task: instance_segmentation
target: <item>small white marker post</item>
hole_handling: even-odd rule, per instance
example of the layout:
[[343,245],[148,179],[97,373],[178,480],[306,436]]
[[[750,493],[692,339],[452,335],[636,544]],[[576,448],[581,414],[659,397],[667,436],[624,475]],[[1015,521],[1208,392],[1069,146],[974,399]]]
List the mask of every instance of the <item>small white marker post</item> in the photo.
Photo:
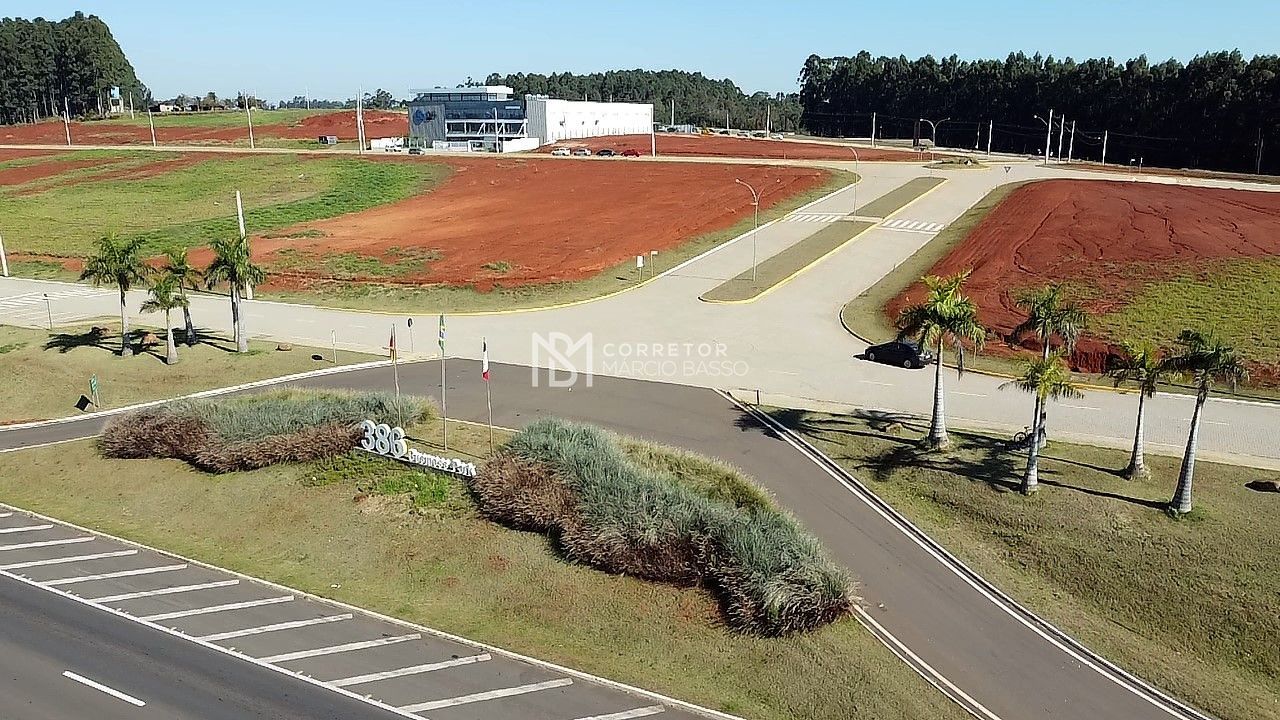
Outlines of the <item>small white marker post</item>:
[[656,271],[656,259],[658,254],[658,250],[651,250],[650,255],[650,279],[653,279],[654,275]]
[[336,365],[337,363],[336,331],[331,330],[332,350],[332,363]]
[[643,282],[644,274],[644,255],[636,255],[636,266],[639,280]]
[[9,270],[4,248],[2,235],[0,235],[0,274],[4,277],[9,277]]

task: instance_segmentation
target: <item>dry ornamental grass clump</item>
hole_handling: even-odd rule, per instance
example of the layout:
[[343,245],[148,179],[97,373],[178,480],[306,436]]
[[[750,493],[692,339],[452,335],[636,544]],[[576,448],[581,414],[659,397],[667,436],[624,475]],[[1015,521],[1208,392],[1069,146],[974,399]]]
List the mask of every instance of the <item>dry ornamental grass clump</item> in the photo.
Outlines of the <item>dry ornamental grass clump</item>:
[[251,470],[288,462],[300,462],[334,456],[354,449],[362,438],[361,421],[366,419],[397,425],[402,417],[406,424],[428,420],[434,415],[434,408],[424,399],[409,397],[396,398],[383,393],[354,393],[289,390],[219,400],[183,401],[127,413],[107,424],[100,441],[104,456],[116,458],[179,458],[206,472],[220,473]]
[[736,630],[768,637],[814,629],[849,614],[855,601],[852,582],[846,572],[827,558],[816,540],[809,535],[762,490],[729,466],[692,454],[623,439],[599,428],[551,418],[532,424],[516,436],[473,479],[472,488],[484,515],[511,527],[548,533],[567,557],[603,570],[684,586],[702,585],[716,596],[728,625]]

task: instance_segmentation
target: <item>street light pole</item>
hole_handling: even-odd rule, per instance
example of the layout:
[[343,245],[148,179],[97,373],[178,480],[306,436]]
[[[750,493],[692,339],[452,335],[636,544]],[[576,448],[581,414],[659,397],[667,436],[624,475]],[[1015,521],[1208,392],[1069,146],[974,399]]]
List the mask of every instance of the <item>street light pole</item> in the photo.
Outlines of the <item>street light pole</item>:
[[925,118],[920,118],[921,122],[929,123],[931,127],[931,142],[934,147],[937,147],[936,136],[936,132],[937,126],[942,124],[951,119],[949,117],[935,122]]
[[1037,119],[1046,124],[1047,128],[1044,156],[1045,156],[1045,166],[1048,167],[1050,160],[1050,147],[1052,140],[1052,127],[1054,111],[1051,107],[1049,114],[1049,118],[1047,121],[1037,115],[1033,116]]
[[757,279],[757,269],[758,247],[757,234],[759,225],[758,221],[759,199],[759,194],[751,185],[739,179],[735,179],[735,183],[740,184],[748,188],[752,196],[755,216],[752,234],[752,282],[755,283]]
[[857,189],[857,185],[862,180],[859,172],[860,160],[856,149],[850,146],[849,150],[853,153],[855,160],[855,172],[856,178],[853,187],[853,204],[854,208],[853,212],[856,221],[857,209],[857,199],[856,195]]

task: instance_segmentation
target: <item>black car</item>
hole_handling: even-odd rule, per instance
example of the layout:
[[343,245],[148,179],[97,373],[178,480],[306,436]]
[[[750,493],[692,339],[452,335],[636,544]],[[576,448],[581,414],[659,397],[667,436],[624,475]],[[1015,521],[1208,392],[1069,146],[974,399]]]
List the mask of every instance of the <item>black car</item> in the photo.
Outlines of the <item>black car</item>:
[[606,148],[597,151],[596,154],[597,156],[606,157],[611,157],[617,154],[614,150]]
[[907,341],[893,341],[872,346],[865,351],[865,358],[870,361],[910,368],[923,368],[934,360],[933,354],[926,350],[921,350],[916,343]]

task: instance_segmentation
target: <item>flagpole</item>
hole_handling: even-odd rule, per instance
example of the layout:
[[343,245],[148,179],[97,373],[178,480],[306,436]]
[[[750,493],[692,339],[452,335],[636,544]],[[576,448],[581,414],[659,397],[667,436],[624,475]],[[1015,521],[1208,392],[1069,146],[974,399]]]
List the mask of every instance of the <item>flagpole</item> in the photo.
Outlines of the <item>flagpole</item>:
[[395,326],[393,322],[391,330],[390,352],[393,370],[393,377],[397,410],[399,424],[403,429],[403,417],[400,399],[400,388],[398,380],[398,364],[395,340]]
[[439,320],[439,345],[441,353],[441,396],[442,432],[442,442],[444,450],[448,450],[447,439],[447,398],[445,338],[445,316],[441,314]]
[[484,366],[486,373],[485,379],[486,395],[488,414],[489,438],[490,455],[494,455],[494,439],[491,396],[491,384],[487,375],[487,339],[482,339],[485,351],[484,360]]

